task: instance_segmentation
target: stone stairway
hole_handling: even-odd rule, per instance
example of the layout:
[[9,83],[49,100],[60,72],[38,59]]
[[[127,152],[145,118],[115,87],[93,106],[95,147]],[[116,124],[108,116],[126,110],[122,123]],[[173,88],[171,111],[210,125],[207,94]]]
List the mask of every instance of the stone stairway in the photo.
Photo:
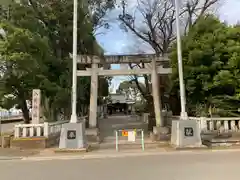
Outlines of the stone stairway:
[[240,146],[240,133],[227,133],[219,134],[213,133],[211,134],[206,134],[202,135],[202,140],[203,144],[211,148],[212,147],[223,147],[236,146]]
[[[118,141],[118,145],[119,149],[142,149],[142,141],[140,139],[136,139],[136,141],[134,142],[129,142],[126,140],[120,140]],[[94,149],[108,150],[112,149],[116,149],[116,143],[115,139],[111,139],[113,140],[104,140],[103,142],[99,143],[91,144],[91,147]],[[153,142],[150,140],[146,140],[145,138],[144,143],[144,149],[154,149],[162,147],[168,146],[168,143],[166,142]]]

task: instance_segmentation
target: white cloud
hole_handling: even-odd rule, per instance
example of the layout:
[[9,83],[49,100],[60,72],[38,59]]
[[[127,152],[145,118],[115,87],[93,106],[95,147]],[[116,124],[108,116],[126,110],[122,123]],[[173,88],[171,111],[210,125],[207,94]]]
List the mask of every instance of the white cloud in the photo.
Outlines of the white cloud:
[[226,2],[221,6],[219,14],[221,19],[230,23],[230,24],[234,24],[238,22],[240,19],[240,13],[239,9],[240,5],[240,0],[226,0]]

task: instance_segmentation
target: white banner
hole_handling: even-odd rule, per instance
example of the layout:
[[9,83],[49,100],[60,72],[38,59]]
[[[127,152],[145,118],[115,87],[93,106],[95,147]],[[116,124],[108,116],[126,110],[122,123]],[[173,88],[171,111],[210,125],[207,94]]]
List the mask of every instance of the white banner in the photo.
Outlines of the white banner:
[[128,131],[128,141],[133,142],[137,141],[136,140],[136,132],[134,131]]

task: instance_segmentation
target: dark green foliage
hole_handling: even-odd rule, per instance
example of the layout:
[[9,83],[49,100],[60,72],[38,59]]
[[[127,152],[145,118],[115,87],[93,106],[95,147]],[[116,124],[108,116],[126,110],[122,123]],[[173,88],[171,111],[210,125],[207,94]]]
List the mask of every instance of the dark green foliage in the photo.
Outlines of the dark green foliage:
[[[238,115],[238,109],[240,105],[240,48],[240,30],[239,26],[232,27],[220,22],[218,19],[212,16],[205,16],[199,20],[191,29],[189,33],[182,39],[183,60],[184,66],[184,76],[186,88],[187,105],[190,113],[190,115],[211,115],[216,114],[224,116],[229,115],[233,116]],[[175,47],[172,53],[173,77],[172,75],[173,83],[172,94],[178,94],[179,87],[177,65],[177,53]]]

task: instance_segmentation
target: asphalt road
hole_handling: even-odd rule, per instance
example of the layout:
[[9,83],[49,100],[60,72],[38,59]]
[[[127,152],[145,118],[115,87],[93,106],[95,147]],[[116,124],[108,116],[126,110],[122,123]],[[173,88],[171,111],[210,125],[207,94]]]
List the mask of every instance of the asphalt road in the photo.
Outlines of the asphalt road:
[[200,153],[181,153],[175,154],[169,153],[160,155],[156,155],[135,157],[110,158],[100,159],[89,159],[67,160],[30,161],[0,161],[0,179],[5,180],[85,180],[224,180],[228,179],[235,180],[240,180],[239,168],[240,162],[240,152],[202,152]]

